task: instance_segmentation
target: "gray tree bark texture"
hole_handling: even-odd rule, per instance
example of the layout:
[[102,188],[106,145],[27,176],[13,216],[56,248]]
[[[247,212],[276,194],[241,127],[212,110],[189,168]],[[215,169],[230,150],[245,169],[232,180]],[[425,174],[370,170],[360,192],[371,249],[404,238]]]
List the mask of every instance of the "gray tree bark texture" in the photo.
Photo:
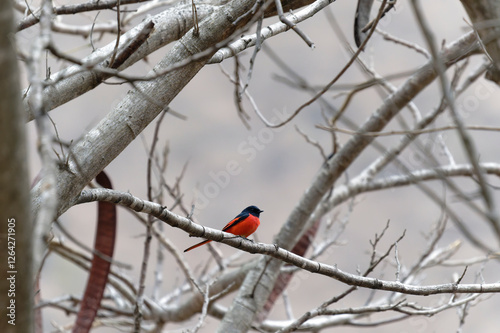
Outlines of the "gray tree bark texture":
[[471,20],[474,27],[482,41],[484,47],[484,51],[492,62],[492,67],[487,71],[486,78],[498,84],[500,83],[500,40],[498,37],[500,34],[500,26],[497,21],[500,17],[500,2],[493,0],[461,0],[461,1]]
[[0,258],[2,273],[0,283],[0,305],[2,316],[0,323],[0,331],[5,333],[16,332],[33,332],[33,289],[34,281],[32,271],[32,232],[29,204],[29,189],[24,111],[21,105],[19,74],[13,34],[13,13],[11,1],[0,1],[0,217]]

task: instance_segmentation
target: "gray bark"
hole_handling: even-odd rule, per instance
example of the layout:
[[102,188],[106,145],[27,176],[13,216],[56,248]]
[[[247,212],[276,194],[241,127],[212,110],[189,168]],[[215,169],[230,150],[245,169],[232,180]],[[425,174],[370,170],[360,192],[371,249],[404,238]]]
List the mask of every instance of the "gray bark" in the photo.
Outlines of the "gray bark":
[[13,35],[13,14],[11,1],[0,1],[0,190],[0,246],[0,258],[2,273],[2,278],[0,282],[0,307],[3,315],[0,321],[0,332],[33,332],[33,288],[32,259],[32,222],[30,216],[29,201],[29,188],[25,129],[23,112],[20,100],[20,88],[19,75]]
[[475,29],[478,33],[484,46],[484,50],[492,62],[492,65],[486,74],[486,78],[498,84],[500,83],[500,28],[498,21],[500,18],[500,2],[493,0],[461,0],[462,3],[470,18]]

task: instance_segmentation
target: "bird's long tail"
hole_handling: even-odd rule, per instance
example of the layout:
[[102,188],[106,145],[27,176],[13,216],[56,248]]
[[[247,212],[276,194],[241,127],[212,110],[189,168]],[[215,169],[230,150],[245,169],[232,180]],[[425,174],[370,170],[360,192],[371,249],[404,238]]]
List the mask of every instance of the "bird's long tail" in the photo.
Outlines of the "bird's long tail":
[[186,252],[187,252],[198,247],[208,243],[212,241],[210,240],[206,240],[202,242],[201,242],[190,247],[183,251]]

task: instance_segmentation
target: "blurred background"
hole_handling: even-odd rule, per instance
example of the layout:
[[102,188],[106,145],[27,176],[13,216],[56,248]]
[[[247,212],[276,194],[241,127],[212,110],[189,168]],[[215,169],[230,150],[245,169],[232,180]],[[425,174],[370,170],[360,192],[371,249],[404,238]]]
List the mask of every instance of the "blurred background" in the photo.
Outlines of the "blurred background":
[[[267,128],[257,116],[246,99],[243,104],[250,117],[248,130],[238,115],[234,100],[234,87],[223,72],[234,73],[234,60],[228,59],[221,64],[206,65],[169,106],[187,119],[167,114],[161,125],[158,150],[168,147],[167,183],[173,184],[186,165],[180,184],[185,204],[196,203],[194,218],[198,223],[219,229],[249,204],[262,208],[261,225],[254,238],[260,242],[271,243],[324,161],[319,150],[305,140],[298,130],[320,144],[326,155],[332,152],[331,134],[318,128],[330,114],[317,103],[306,108],[289,124],[276,130]],[[415,187],[403,187],[360,195],[352,203],[339,206],[326,218],[338,229],[341,221],[348,222],[336,245],[318,259],[350,273],[366,269],[371,251],[370,241],[390,222],[390,226],[379,246],[382,253],[406,230],[406,236],[398,244],[399,261],[410,266],[418,257],[442,211]],[[352,46],[356,1],[335,1],[328,8],[298,26],[316,43],[312,50],[292,31],[267,40],[265,46],[314,87],[322,87],[334,78],[351,56],[331,26],[333,17]],[[264,116],[274,123],[285,118],[310,98],[309,94],[280,80],[288,75],[263,50],[257,56],[248,89]],[[131,86],[106,84],[50,112],[61,139],[68,142],[78,140],[123,98]],[[118,157],[106,168],[116,190],[132,192],[137,197],[146,198],[146,176],[147,158],[154,131],[155,121]],[[360,58],[382,76],[392,76],[390,83],[397,87],[407,78],[398,74],[413,71],[427,62],[425,56],[405,47],[386,40],[376,32]],[[468,124],[499,126],[498,108],[500,96],[495,85],[481,78],[457,100],[457,105]],[[70,294],[81,297],[88,274],[55,254],[47,258],[42,274],[42,299],[51,299]],[[325,301],[348,288],[337,281],[303,272],[295,276],[288,290],[295,317]],[[441,0],[421,3],[438,43],[449,43],[470,30],[467,16],[459,1]],[[124,208],[118,208],[118,238],[115,251],[116,260],[133,264],[133,269],[123,272],[138,282],[142,258],[145,228]],[[459,327],[460,317],[453,308],[434,317],[417,317],[380,327],[367,327],[369,332],[453,332]],[[379,28],[395,36],[425,48],[426,44],[407,1],[399,1],[396,6],[380,23]],[[97,204],[85,204],[70,208],[59,221],[89,247],[93,245]],[[480,299],[488,299],[470,309],[463,331],[495,332],[500,324],[497,313],[500,302],[498,295],[484,295]],[[383,97],[373,89],[368,89],[355,96],[344,114],[361,125],[382,103]],[[346,87],[363,82],[368,78],[355,63],[324,97],[337,108],[344,102]],[[481,161],[498,162],[498,132],[472,132],[476,145],[481,153]],[[448,202],[481,237],[491,237],[489,227],[455,198],[446,194]],[[79,58],[92,52],[86,40],[55,33],[55,42],[64,51]],[[461,246],[454,258],[461,259],[484,255],[468,244],[450,222],[441,245],[462,241]],[[184,282],[184,276],[172,258],[167,256],[162,267],[164,293]],[[463,281],[469,283],[484,277],[486,283],[498,281],[499,263],[491,262],[483,267],[471,266]],[[413,101],[423,114],[436,108],[441,98],[439,86],[433,83]],[[43,310],[45,331],[55,331],[54,325],[69,325],[75,318],[53,308]],[[463,273],[459,268],[443,268],[421,281],[423,285],[452,282]],[[380,154],[374,149],[367,149],[338,183],[355,176]],[[41,169],[37,150],[37,136],[33,123],[29,123],[30,167],[33,179]],[[145,75],[167,53],[168,47],[156,52],[126,72]],[[179,230],[166,226],[166,236],[181,250],[198,241]],[[442,135],[457,163],[466,162],[460,142],[453,130]],[[199,269],[212,257],[204,248],[185,254],[185,258],[194,269]],[[334,307],[361,306],[373,292],[360,290]],[[414,169],[429,167],[418,150],[403,154],[404,161]],[[18,41],[20,49],[27,48],[37,27],[19,33]],[[422,139],[440,158],[444,154],[435,136],[429,135]],[[394,280],[394,267],[379,268],[372,276]],[[451,295],[414,298],[419,304],[433,305]],[[94,16],[64,16],[73,24],[92,24]],[[176,332],[195,325],[197,318],[192,323],[168,324],[165,331]],[[278,320],[287,319],[283,306],[276,305],[269,318]],[[68,65],[48,56],[50,71],[54,73]],[[471,72],[484,62],[483,56],[473,56],[466,70]],[[209,317],[200,332],[213,332],[219,321]],[[329,332],[358,332],[360,327],[336,327],[323,330]],[[96,48],[105,45],[115,39],[110,34],[94,41]],[[248,69],[252,48],[240,55],[241,65]],[[378,141],[390,146],[400,140],[398,136],[382,138]],[[224,245],[215,245],[228,257],[237,251]],[[382,176],[402,173],[390,165],[383,171]],[[104,22],[115,14],[103,11],[97,20]],[[412,125],[413,118],[407,109],[400,116]],[[228,164],[238,166],[236,174],[227,177]],[[460,182],[464,189],[475,189],[471,180]],[[441,116],[438,125],[451,124],[449,116]],[[347,134],[338,134],[340,146],[351,137]],[[438,181],[429,185],[441,193],[445,191]],[[150,264],[148,282],[153,281],[154,259]],[[264,26],[277,22],[277,17],[264,20]],[[229,306],[234,295],[229,295],[221,303]],[[400,129],[396,120],[385,129]],[[55,229],[54,233],[67,242],[72,243]],[[327,233],[319,233],[317,237],[320,242]],[[251,256],[245,254],[238,261],[243,262]],[[174,202],[169,198],[164,203],[167,207]],[[146,295],[151,296],[152,289],[148,285]]]

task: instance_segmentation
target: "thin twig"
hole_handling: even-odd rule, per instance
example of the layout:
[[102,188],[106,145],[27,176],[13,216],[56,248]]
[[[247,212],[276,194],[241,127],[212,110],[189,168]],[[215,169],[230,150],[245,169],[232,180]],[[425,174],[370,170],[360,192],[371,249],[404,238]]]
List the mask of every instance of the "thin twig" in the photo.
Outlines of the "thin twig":
[[[369,40],[376,28],[376,24],[374,24],[367,36],[358,50],[354,54],[337,75],[319,92],[312,98],[295,110],[289,118],[285,120],[280,123],[274,124],[270,123],[261,113],[257,113],[260,118],[268,127],[275,128],[281,127],[289,122],[299,114],[302,110],[316,101],[326,92],[330,89],[331,86],[337,82],[340,78],[354,62],[362,50]],[[379,12],[377,16],[376,22],[379,21],[384,11],[385,6],[388,0],[383,0]]]
[[465,126],[456,108],[454,97],[450,89],[445,72],[445,68],[438,51],[433,34],[424,16],[418,0],[412,0],[411,2],[414,13],[431,52],[433,59],[434,67],[438,74],[440,84],[443,95],[446,100],[459,135],[468,158],[475,171],[477,182],[479,186],[482,197],[488,210],[486,217],[497,236],[500,243],[500,219],[496,207],[495,201],[485,179],[484,172],[479,165],[479,154],[476,149],[473,139],[466,130]]
[[281,0],[275,0],[274,2],[276,7],[277,13],[280,20],[282,22],[299,35],[309,47],[314,48],[315,46],[313,42],[311,40],[297,25],[292,22],[284,15],[283,10],[281,3]]
[[110,60],[109,67],[113,68],[114,63],[118,50],[120,42],[121,33],[121,29],[120,16],[121,18],[120,11],[120,4],[121,0],[117,0],[116,11],[116,17],[117,17],[116,21],[117,33],[115,42],[115,46]]
[[[447,126],[432,128],[428,128],[409,130],[398,130],[382,132],[364,132],[361,134],[365,136],[380,137],[400,135],[419,135],[433,133],[440,133],[451,130],[456,130],[458,126],[452,125]],[[335,127],[329,127],[322,125],[316,125],[316,128],[327,131],[333,132],[337,132],[350,135],[358,135],[358,132],[352,130]],[[463,127],[468,130],[479,131],[485,131],[500,132],[500,127],[485,126],[477,125],[470,125]]]

